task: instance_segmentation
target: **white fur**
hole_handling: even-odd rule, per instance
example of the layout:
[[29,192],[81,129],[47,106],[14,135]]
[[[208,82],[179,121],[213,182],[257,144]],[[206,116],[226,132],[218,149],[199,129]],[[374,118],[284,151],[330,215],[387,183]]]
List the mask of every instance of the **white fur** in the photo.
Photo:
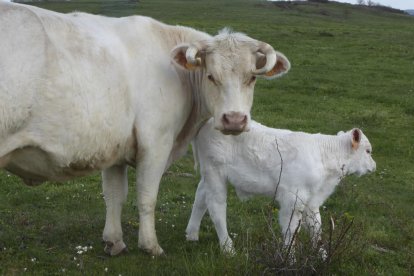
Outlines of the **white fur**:
[[[279,220],[286,244],[290,244],[293,235],[300,221],[308,227],[315,242],[320,238],[321,221],[319,208],[332,193],[336,186],[345,175],[352,174],[362,175],[375,170],[376,165],[371,156],[371,146],[365,135],[358,129],[354,129],[345,133],[341,133],[336,136],[298,132],[269,128],[256,122],[252,121],[250,131],[243,133],[238,136],[225,136],[214,129],[212,119],[202,127],[199,133],[193,141],[193,149],[200,168],[201,180],[198,186],[190,220],[186,230],[188,240],[198,240],[200,223],[205,211],[208,210],[217,232],[221,247],[226,253],[234,253],[233,244],[226,227],[226,206],[227,180],[234,186],[239,197],[244,198],[258,194],[276,198],[280,205]],[[360,141],[354,141],[354,148],[352,147],[354,130],[360,137]],[[282,172],[280,182],[279,177],[282,165]],[[276,186],[278,182],[277,194],[275,194]]]
[[[250,49],[260,42],[240,34],[220,34],[217,38],[190,28],[166,25],[147,17],[136,16],[121,18],[112,18],[82,13],[62,14],[30,6],[0,2],[0,166],[21,177],[26,184],[33,185],[48,180],[60,181],[88,174],[97,170],[103,170],[103,188],[107,211],[105,227],[103,237],[107,244],[106,251],[113,256],[126,248],[122,239],[121,218],[122,204],[126,198],[127,184],[126,168],[128,164],[137,168],[138,202],[140,218],[139,246],[157,256],[163,252],[157,241],[154,223],[154,212],[160,179],[166,168],[183,153],[202,122],[213,115],[220,116],[224,113],[234,111],[249,115],[252,102],[254,83],[246,87],[245,80],[255,66],[255,53]],[[208,51],[202,51],[202,66],[188,69],[180,54],[193,43],[208,44]],[[223,77],[221,86],[212,84],[207,78],[207,73],[217,74],[218,69]],[[232,68],[220,69],[223,63],[230,64]]]

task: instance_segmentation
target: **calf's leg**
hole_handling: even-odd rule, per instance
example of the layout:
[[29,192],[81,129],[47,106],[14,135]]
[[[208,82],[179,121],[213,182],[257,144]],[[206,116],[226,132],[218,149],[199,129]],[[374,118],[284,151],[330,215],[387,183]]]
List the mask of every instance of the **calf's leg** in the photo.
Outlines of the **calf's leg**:
[[305,211],[305,223],[306,227],[308,230],[314,246],[316,247],[321,238],[321,218],[318,206],[313,208],[306,208]]
[[227,188],[226,183],[224,177],[223,179],[218,175],[207,174],[205,178],[205,185],[208,186],[206,197],[207,207],[211,218],[214,224],[219,240],[220,245],[223,252],[227,254],[233,255],[235,252],[233,245],[233,242],[228,233],[227,228],[226,215],[227,193]]
[[284,237],[284,242],[286,246],[293,245],[294,241],[294,236],[300,229],[302,218],[302,213],[303,207],[302,203],[298,199],[296,195],[286,195],[280,197],[284,199],[280,201],[281,208],[279,214],[279,221],[281,228],[282,233]]
[[186,229],[186,239],[190,241],[198,241],[199,237],[199,232],[201,221],[207,209],[206,198],[206,189],[209,187],[205,187],[209,184],[206,184],[203,177],[200,182],[199,182],[195,197],[195,200],[193,205],[192,210],[191,216]]
[[[309,232],[314,248],[317,248],[321,239],[322,230],[321,225],[322,225],[320,211],[319,212],[319,207],[310,207],[305,209],[305,224]],[[319,253],[323,259],[327,259],[327,253],[325,249],[323,247],[319,247]]]

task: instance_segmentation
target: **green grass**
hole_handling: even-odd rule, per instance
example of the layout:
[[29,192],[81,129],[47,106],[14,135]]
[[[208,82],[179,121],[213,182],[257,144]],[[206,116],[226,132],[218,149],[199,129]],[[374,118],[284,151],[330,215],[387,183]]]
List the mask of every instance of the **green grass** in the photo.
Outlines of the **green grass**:
[[[115,16],[138,14],[151,16],[167,23],[191,26],[213,34],[223,27],[228,26],[269,43],[288,57],[293,65],[289,75],[277,81],[258,81],[252,113],[255,119],[270,126],[295,130],[333,134],[340,130],[361,127],[370,139],[374,149],[374,158],[377,162],[377,173],[360,178],[348,177],[326,203],[322,215],[325,223],[331,213],[352,215],[360,230],[357,238],[366,244],[358,254],[347,256],[341,264],[334,267],[332,273],[350,275],[412,275],[414,271],[414,91],[414,17],[355,7],[338,3],[278,6],[262,1],[191,1],[143,0],[138,3],[123,1],[80,1],[37,3],[42,7],[64,12],[76,10]],[[105,208],[101,193],[99,174],[63,183],[50,183],[34,188],[24,186],[16,177],[0,171],[0,275],[19,275],[26,271],[31,274],[74,274],[83,273],[87,275],[104,274],[107,267],[109,275],[210,275],[259,274],[264,269],[256,263],[251,255],[268,236],[265,214],[269,199],[257,198],[241,204],[231,188],[228,203],[228,222],[229,232],[238,234],[234,240],[239,254],[233,258],[226,258],[220,254],[215,230],[208,216],[203,221],[199,243],[186,242],[184,234],[199,177],[193,170],[192,156],[189,154],[174,164],[162,179],[156,214],[158,239],[168,256],[164,258],[154,259],[137,249],[137,233],[139,225],[135,196],[134,171],[130,170],[130,190],[123,214],[124,238],[129,247],[129,254],[112,258],[104,255],[101,234],[104,226]],[[93,247],[80,256],[76,249],[78,245]]]

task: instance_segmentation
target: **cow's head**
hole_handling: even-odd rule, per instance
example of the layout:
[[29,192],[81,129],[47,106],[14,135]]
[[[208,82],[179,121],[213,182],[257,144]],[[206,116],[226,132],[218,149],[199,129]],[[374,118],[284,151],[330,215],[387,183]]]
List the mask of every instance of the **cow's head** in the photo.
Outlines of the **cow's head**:
[[210,115],[214,116],[214,127],[225,134],[239,134],[244,131],[248,131],[250,122],[250,112],[253,101],[253,94],[256,77],[262,77],[268,79],[276,78],[286,73],[290,68],[290,63],[284,55],[276,51],[268,44],[253,39],[241,33],[233,33],[226,29],[210,39],[188,44],[180,45],[173,49],[172,54],[175,65],[185,70],[193,71],[198,70],[200,75],[199,83],[202,100]]
[[337,135],[345,135],[346,139],[348,140],[347,144],[350,151],[348,167],[347,169],[349,174],[355,174],[359,176],[372,172],[376,170],[376,163],[372,157],[372,147],[367,137],[363,133],[359,128],[355,128],[345,133],[341,132]]

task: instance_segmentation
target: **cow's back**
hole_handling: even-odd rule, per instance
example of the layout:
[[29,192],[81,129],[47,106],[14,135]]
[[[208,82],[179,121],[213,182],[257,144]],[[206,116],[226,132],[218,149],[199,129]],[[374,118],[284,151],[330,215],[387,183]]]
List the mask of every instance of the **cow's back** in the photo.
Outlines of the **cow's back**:
[[86,14],[61,14],[25,5],[0,3],[0,128],[0,153],[11,142],[24,139],[26,144],[19,145],[9,158],[9,164],[5,167],[17,175],[31,177],[36,172],[48,179],[62,179],[104,168],[124,158],[126,153],[134,143],[133,123],[134,115],[131,109],[130,92],[122,42],[118,38],[112,27],[115,19]]
[[16,131],[25,124],[29,117],[33,100],[41,82],[39,80],[43,78],[42,74],[45,63],[46,39],[43,27],[37,15],[23,6],[19,5],[0,2],[0,139],[8,134]]

